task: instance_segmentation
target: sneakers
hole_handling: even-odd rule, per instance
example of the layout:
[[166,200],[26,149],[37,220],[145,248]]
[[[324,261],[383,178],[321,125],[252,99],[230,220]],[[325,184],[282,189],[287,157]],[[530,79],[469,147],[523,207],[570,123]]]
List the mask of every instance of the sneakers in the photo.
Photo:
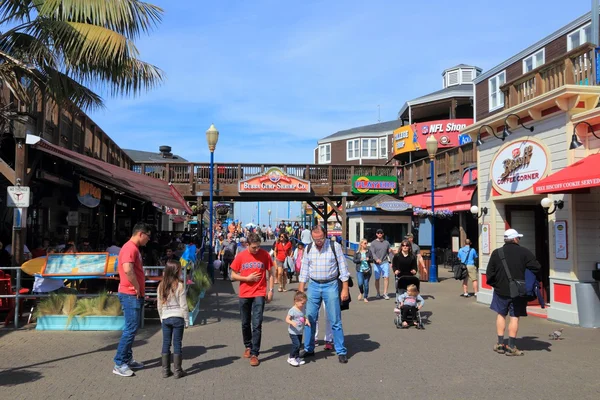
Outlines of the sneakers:
[[293,358],[288,358],[287,361],[291,366],[298,367],[300,365],[297,359]]
[[244,353],[243,356],[245,358],[250,358],[251,356],[251,350],[250,348],[246,348]]
[[381,299],[382,297],[379,293],[376,295],[376,299]]
[[134,373],[127,364],[124,364],[120,366],[115,365],[112,372],[117,375],[125,377],[130,377],[134,375]]
[[508,356],[523,356],[524,354],[524,352],[519,350],[515,347],[510,347],[506,346],[505,351],[505,355]]
[[333,350],[333,344],[330,342],[326,342],[324,348],[324,350],[328,350],[329,351]]
[[298,365],[304,365],[306,363],[303,359],[299,358],[296,358],[296,360],[298,363]]
[[471,296],[467,293],[463,293],[459,296],[462,297],[467,298]]
[[361,294],[359,294],[357,298],[357,300],[362,300],[363,299],[363,295]]
[[387,293],[386,294],[382,294],[384,295],[382,296],[384,300],[389,300],[389,297]]
[[499,354],[505,354],[506,348],[507,347],[503,344],[495,344],[493,348],[493,351]]
[[300,354],[301,358],[306,358],[313,357],[315,356],[315,352],[313,351],[306,351]]
[[250,358],[250,365],[253,366],[257,366],[261,363],[260,362],[257,356],[253,355]]
[[136,361],[137,360],[132,360],[126,365],[128,365],[130,369],[135,370],[143,369],[144,368],[144,364]]

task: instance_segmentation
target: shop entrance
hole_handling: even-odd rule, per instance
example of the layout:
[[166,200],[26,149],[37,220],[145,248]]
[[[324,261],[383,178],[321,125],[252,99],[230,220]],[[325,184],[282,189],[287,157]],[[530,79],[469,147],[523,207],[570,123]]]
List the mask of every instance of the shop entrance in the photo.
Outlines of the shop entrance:
[[[506,229],[513,228],[525,236],[520,240],[520,244],[530,250],[536,257],[542,268],[541,273],[543,298],[548,302],[550,293],[549,276],[549,246],[548,223],[547,217],[539,205],[505,205],[506,219]],[[531,304],[537,304],[537,300]]]

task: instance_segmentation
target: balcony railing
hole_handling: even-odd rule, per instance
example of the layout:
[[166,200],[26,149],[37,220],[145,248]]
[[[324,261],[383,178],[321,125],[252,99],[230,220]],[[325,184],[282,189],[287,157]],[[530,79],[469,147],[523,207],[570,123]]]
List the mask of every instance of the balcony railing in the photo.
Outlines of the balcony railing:
[[[461,185],[463,175],[466,169],[473,167],[476,163],[476,151],[472,142],[459,147],[454,148],[438,153],[435,158],[435,188],[439,189]],[[405,195],[410,195],[429,191],[431,186],[430,167],[430,160],[427,158],[404,165],[400,182],[400,186],[403,186]]]
[[525,102],[543,94],[566,85],[577,85],[596,86],[596,63],[594,45],[587,43],[551,61],[503,85],[500,89],[504,92],[505,100],[505,110]]

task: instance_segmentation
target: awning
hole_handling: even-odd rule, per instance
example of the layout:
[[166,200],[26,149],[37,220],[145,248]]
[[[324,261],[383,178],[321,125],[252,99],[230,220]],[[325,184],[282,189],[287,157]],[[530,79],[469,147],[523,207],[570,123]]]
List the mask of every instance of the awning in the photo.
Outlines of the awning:
[[[471,206],[471,199],[476,187],[472,186],[466,187],[462,186],[455,187],[446,189],[436,190],[434,194],[435,200],[435,205],[436,209],[439,208],[447,209],[451,211],[468,211]],[[416,207],[424,209],[431,209],[431,193],[429,192],[423,193],[404,197],[404,201],[413,204],[413,207]]]
[[534,185],[534,193],[538,194],[555,193],[562,193],[575,190],[600,186],[600,154],[593,154],[541,180]]
[[27,135],[26,143],[36,149],[57,157],[76,165],[81,168],[92,177],[99,179],[125,192],[132,194],[141,199],[145,200],[165,206],[175,208],[184,208],[187,213],[192,214],[192,211],[181,195],[177,191],[173,186],[166,182],[113,165],[52,144],[45,140],[37,136],[31,135]]

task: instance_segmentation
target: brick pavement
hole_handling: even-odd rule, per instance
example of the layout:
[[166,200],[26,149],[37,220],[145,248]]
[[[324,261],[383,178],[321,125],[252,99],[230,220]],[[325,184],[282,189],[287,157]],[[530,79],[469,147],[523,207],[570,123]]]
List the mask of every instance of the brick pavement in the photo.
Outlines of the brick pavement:
[[[564,340],[556,342],[547,340],[547,334],[562,325],[541,319],[530,317],[523,320],[518,346],[528,353],[520,358],[500,356],[490,350],[495,340],[494,313],[473,299],[459,298],[459,282],[449,279],[437,284],[424,283],[421,288],[427,302],[424,309],[430,320],[424,331],[396,329],[393,323],[393,301],[377,300],[366,304],[356,301],[357,289],[353,289],[352,309],[343,313],[349,358],[347,366],[339,364],[335,355],[318,346],[315,360],[295,369],[285,363],[290,341],[283,320],[292,302],[293,292],[277,293],[275,301],[266,307],[261,359],[262,365],[254,369],[241,357],[243,350],[234,284],[219,282],[203,306],[204,324],[186,330],[184,338],[184,365],[190,376],[179,380],[161,378],[160,363],[161,334],[159,324],[150,321],[138,334],[134,352],[137,359],[146,363],[147,367],[132,378],[121,378],[110,373],[119,332],[37,332],[30,327],[18,331],[0,329],[0,388],[3,399],[158,399],[162,398],[237,399],[277,399],[298,397],[312,399],[383,399],[391,396],[418,399],[498,399],[513,398],[558,399],[563,398],[600,399],[600,380],[598,376],[600,353],[600,331],[565,326]],[[449,277],[448,272],[440,271],[441,277]]]

